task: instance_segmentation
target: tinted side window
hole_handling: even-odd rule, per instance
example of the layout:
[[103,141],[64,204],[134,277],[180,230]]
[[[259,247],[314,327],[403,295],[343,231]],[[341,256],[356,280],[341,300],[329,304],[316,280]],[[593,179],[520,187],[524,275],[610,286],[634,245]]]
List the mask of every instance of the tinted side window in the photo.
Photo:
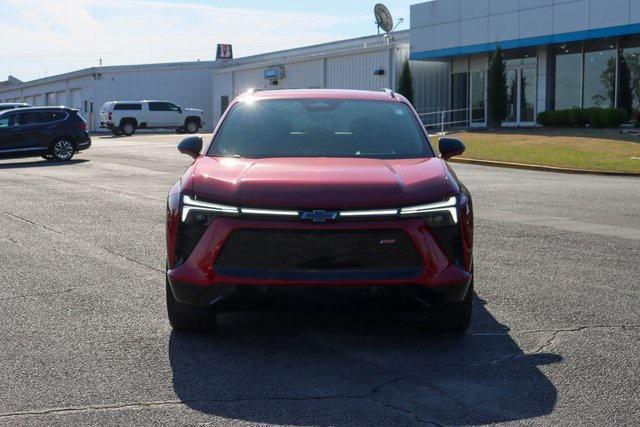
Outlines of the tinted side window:
[[117,104],[114,106],[114,110],[141,110],[142,108],[141,104]]
[[177,106],[171,103],[165,102],[150,102],[149,105],[149,110],[152,111],[178,111],[179,109]]
[[43,113],[39,112],[23,112],[25,113],[20,113],[18,116],[18,124],[21,125],[32,125],[37,124],[41,122],[41,118]]
[[15,107],[12,106],[0,106],[0,111],[12,109]]
[[41,116],[41,123],[46,123],[60,121],[65,119],[66,117],[66,113],[62,112],[43,112]]
[[6,128],[14,125],[14,123],[16,115],[7,114],[3,114],[5,115],[0,116],[0,128]]
[[167,111],[165,103],[157,102],[152,102],[150,103],[149,104],[149,110],[152,111]]

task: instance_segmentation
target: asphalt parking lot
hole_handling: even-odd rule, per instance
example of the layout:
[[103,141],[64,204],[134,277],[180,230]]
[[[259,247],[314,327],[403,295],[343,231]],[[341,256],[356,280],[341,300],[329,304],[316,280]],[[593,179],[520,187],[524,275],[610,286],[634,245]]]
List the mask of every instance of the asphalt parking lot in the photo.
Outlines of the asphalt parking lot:
[[474,195],[476,214],[476,295],[472,327],[465,337],[427,336],[414,315],[333,313],[240,313],[221,316],[216,336],[191,336],[172,333],[164,311],[164,230],[165,194],[190,161],[175,150],[180,135],[140,135],[130,138],[93,137],[94,146],[67,164],[54,164],[34,159],[0,162],[0,314],[0,425],[222,424],[377,425],[518,423],[535,424],[639,424],[640,412],[640,179],[563,174],[453,165]]

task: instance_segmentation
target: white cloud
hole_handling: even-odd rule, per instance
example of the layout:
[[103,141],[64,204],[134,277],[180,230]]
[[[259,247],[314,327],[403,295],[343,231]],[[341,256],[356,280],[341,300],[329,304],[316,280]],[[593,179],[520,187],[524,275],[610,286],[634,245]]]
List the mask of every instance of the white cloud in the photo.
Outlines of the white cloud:
[[234,44],[234,55],[239,56],[329,41],[349,36],[349,25],[369,20],[368,15],[350,16],[332,16],[328,14],[218,7],[206,4],[132,0],[66,0],[62,1],[30,0],[5,0],[0,19],[0,76],[11,73],[22,79],[39,78],[45,69],[50,74],[96,65],[99,58],[103,58],[105,65],[202,59],[213,59],[216,43],[225,42]]

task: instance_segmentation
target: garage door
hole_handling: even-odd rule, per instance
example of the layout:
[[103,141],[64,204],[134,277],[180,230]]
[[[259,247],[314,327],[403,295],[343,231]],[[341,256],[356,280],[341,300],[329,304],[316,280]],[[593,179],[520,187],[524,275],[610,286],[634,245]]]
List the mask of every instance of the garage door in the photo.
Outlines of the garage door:
[[72,89],[71,92],[71,107],[76,109],[81,110],[82,106],[82,91],[81,87],[76,89]]

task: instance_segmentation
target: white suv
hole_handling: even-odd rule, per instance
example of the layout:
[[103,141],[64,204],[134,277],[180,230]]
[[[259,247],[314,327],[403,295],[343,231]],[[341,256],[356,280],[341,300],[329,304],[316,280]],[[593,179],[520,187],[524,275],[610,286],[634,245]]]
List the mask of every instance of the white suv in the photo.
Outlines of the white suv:
[[189,108],[183,108],[167,101],[114,101],[105,103],[100,110],[100,119],[99,128],[109,128],[114,135],[132,136],[137,129],[150,129],[173,128],[178,132],[197,133],[204,125],[204,110]]

